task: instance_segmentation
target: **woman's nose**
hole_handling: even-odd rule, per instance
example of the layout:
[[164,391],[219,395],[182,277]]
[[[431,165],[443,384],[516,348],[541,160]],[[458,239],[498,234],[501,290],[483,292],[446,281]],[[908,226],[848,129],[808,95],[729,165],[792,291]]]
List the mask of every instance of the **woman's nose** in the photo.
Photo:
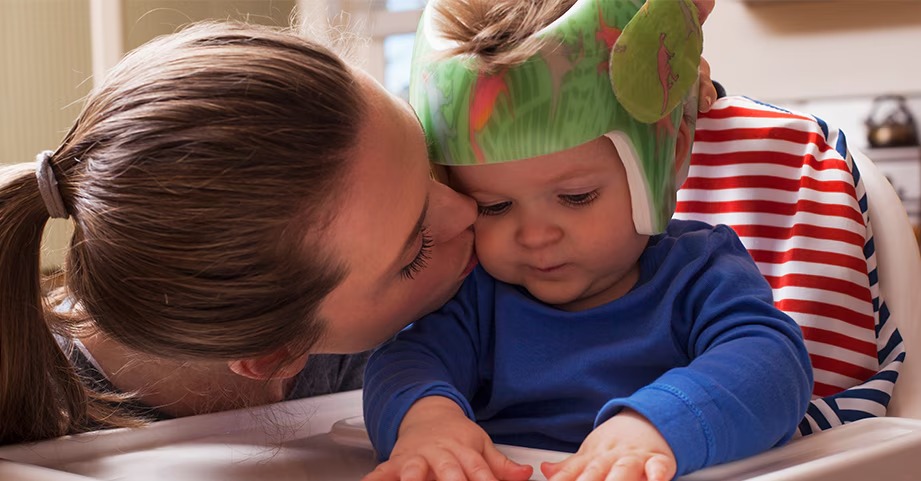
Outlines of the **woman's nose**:
[[477,209],[475,201],[471,198],[457,192],[443,184],[436,182],[430,199],[431,207],[432,222],[441,224],[442,239],[452,239],[468,229],[473,225],[477,217]]

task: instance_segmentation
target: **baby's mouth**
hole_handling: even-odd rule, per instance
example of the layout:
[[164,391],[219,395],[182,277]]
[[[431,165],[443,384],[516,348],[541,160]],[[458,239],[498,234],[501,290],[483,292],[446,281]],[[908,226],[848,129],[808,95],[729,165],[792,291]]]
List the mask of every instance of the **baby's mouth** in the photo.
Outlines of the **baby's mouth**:
[[545,273],[545,274],[557,272],[566,266],[568,264],[562,263],[564,264],[559,264],[544,266],[542,267],[534,266],[531,268],[541,273]]

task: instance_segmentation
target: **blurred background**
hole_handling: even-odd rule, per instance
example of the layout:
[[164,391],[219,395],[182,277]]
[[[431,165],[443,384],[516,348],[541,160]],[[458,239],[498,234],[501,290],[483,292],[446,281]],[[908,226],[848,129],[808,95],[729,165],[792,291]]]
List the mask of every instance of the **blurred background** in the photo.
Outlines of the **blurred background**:
[[[883,169],[899,193],[913,223],[921,224],[921,151],[917,145],[917,124],[921,111],[921,0],[717,0],[716,8],[705,26],[705,55],[712,67],[713,75],[733,95],[741,95],[816,115],[846,131],[850,145],[862,149]],[[331,32],[348,32],[354,59],[394,93],[406,95],[413,36],[424,0],[0,0],[0,163],[30,162],[39,151],[56,147],[80,109],[82,98],[91,90],[95,78],[100,78],[124,53],[158,35],[169,33],[190,22],[207,19],[243,19],[256,23],[294,27],[307,36],[326,37]],[[69,234],[67,221],[59,221],[50,226],[43,263],[49,270],[58,265]]]

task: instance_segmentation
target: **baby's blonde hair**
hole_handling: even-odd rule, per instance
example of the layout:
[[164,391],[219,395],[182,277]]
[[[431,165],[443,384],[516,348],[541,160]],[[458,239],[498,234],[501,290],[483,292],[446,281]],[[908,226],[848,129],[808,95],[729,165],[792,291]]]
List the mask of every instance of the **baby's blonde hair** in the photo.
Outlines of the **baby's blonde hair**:
[[446,39],[459,43],[456,47],[445,52],[445,56],[470,55],[477,59],[477,66],[482,73],[489,74],[524,62],[542,48],[544,42],[533,37],[534,33],[553,22],[575,4],[575,0],[442,0],[435,4],[435,21],[441,35]]

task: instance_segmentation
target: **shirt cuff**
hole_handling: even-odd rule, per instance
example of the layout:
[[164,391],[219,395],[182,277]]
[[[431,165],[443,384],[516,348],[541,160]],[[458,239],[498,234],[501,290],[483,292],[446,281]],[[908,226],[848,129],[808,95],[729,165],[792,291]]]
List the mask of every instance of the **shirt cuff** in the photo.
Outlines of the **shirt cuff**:
[[404,403],[400,403],[400,406],[388,413],[383,413],[384,420],[382,424],[380,444],[377,448],[378,459],[382,462],[389,459],[398,437],[399,428],[407,412],[415,402],[425,397],[434,396],[439,396],[447,398],[458,404],[469,419],[475,421],[474,413],[468,401],[451,385],[444,383],[433,383],[423,388]]
[[626,408],[630,408],[643,416],[653,424],[668,443],[676,458],[678,476],[705,467],[713,462],[715,450],[715,438],[712,427],[707,420],[719,415],[719,411],[712,402],[701,403],[692,401],[692,397],[698,399],[709,399],[705,392],[696,393],[698,396],[691,396],[675,387],[667,384],[652,384],[639,390],[629,397],[613,399],[605,404],[596,417],[594,426],[596,427]]

